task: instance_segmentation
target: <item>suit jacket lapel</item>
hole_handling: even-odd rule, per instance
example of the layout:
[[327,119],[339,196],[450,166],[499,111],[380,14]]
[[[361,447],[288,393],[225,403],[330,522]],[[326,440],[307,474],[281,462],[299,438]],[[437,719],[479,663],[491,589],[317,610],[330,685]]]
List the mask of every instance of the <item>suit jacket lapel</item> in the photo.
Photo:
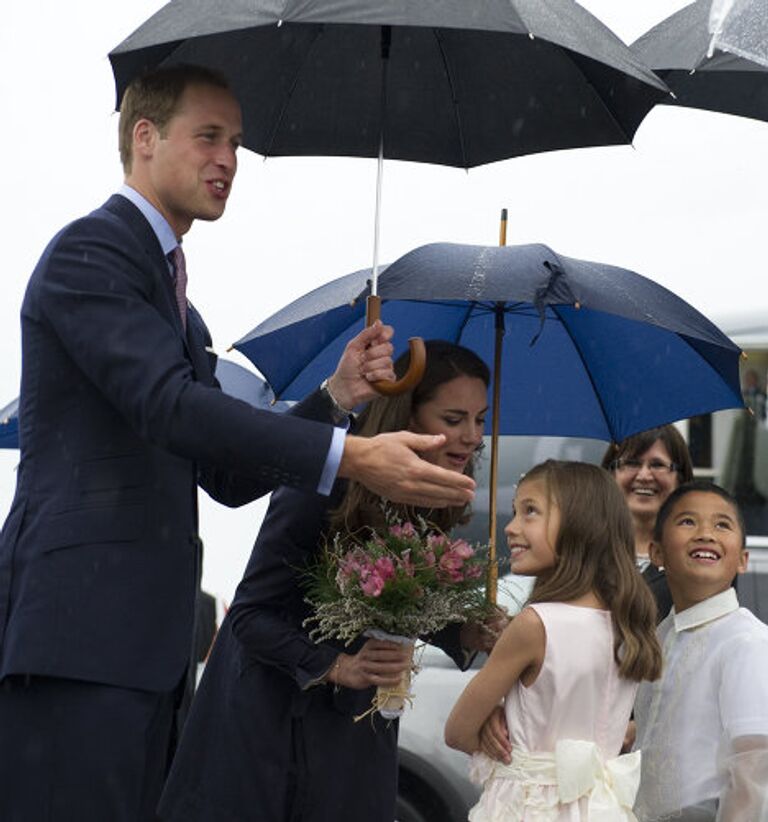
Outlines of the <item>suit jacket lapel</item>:
[[[197,378],[202,379],[201,375],[210,375],[210,368],[202,369],[199,366],[202,357],[193,350],[200,342],[200,330],[192,335],[195,344],[190,344],[189,331],[190,326],[188,313],[188,331],[186,335],[178,311],[169,263],[151,226],[136,206],[123,196],[113,195],[107,202],[104,207],[124,220],[143,244],[158,282],[158,292],[159,296],[158,307],[163,315],[172,323],[183,342],[188,359],[192,362]],[[199,323],[205,328],[199,316],[195,313]],[[204,353],[205,343],[202,347]]]
[[206,385],[213,386],[215,380],[207,350],[211,345],[210,335],[200,315],[192,305],[188,303],[187,320],[187,330],[185,344],[195,373],[196,379]]

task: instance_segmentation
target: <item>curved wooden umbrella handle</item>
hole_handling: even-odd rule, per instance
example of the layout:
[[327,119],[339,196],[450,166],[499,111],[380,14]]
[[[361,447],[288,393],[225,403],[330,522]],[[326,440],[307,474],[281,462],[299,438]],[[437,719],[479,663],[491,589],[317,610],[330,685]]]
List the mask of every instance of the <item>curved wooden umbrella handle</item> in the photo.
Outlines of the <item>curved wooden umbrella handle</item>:
[[[383,380],[372,383],[375,390],[380,394],[386,396],[396,396],[409,390],[419,383],[423,376],[426,364],[426,350],[422,337],[413,337],[409,339],[410,361],[408,370],[402,378],[394,382]],[[380,319],[381,305],[380,297],[373,295],[369,295],[366,300],[366,327],[371,326],[376,320]]]

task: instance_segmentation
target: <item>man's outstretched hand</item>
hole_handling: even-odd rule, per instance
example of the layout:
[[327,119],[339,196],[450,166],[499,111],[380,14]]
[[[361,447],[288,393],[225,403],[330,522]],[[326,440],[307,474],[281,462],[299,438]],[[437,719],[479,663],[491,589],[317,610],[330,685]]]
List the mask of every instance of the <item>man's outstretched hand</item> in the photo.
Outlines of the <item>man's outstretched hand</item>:
[[403,431],[380,434],[371,438],[347,436],[338,476],[356,480],[364,485],[376,494],[394,502],[410,504],[421,507],[463,506],[474,499],[475,483],[473,479],[461,473],[441,468],[428,462],[420,457],[418,453],[426,453],[443,445],[445,441],[444,435],[424,435]]

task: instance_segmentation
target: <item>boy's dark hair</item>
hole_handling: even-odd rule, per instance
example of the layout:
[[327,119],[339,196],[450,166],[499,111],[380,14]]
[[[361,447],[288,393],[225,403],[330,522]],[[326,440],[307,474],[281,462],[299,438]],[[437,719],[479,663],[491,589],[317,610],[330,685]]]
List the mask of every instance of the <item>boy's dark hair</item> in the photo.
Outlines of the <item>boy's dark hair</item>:
[[736,500],[730,493],[720,486],[708,480],[693,480],[677,487],[662,504],[658,513],[654,527],[653,538],[657,544],[661,544],[664,526],[676,502],[685,495],[696,492],[709,493],[715,494],[731,505],[736,513],[737,520],[742,536],[742,549],[746,548],[746,527],[743,514]]

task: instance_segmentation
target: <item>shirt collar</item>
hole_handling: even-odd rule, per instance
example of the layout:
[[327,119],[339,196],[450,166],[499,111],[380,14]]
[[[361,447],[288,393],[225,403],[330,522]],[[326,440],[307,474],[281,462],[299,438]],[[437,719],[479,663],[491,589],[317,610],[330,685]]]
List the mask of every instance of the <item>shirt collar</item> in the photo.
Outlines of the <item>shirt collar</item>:
[[161,246],[164,255],[166,256],[180,244],[167,220],[146,198],[133,188],[124,183],[117,192],[127,199],[137,207],[150,224]]
[[736,592],[732,586],[724,591],[698,603],[678,614],[672,608],[675,629],[677,633],[695,628],[720,618],[738,609],[739,604]]

